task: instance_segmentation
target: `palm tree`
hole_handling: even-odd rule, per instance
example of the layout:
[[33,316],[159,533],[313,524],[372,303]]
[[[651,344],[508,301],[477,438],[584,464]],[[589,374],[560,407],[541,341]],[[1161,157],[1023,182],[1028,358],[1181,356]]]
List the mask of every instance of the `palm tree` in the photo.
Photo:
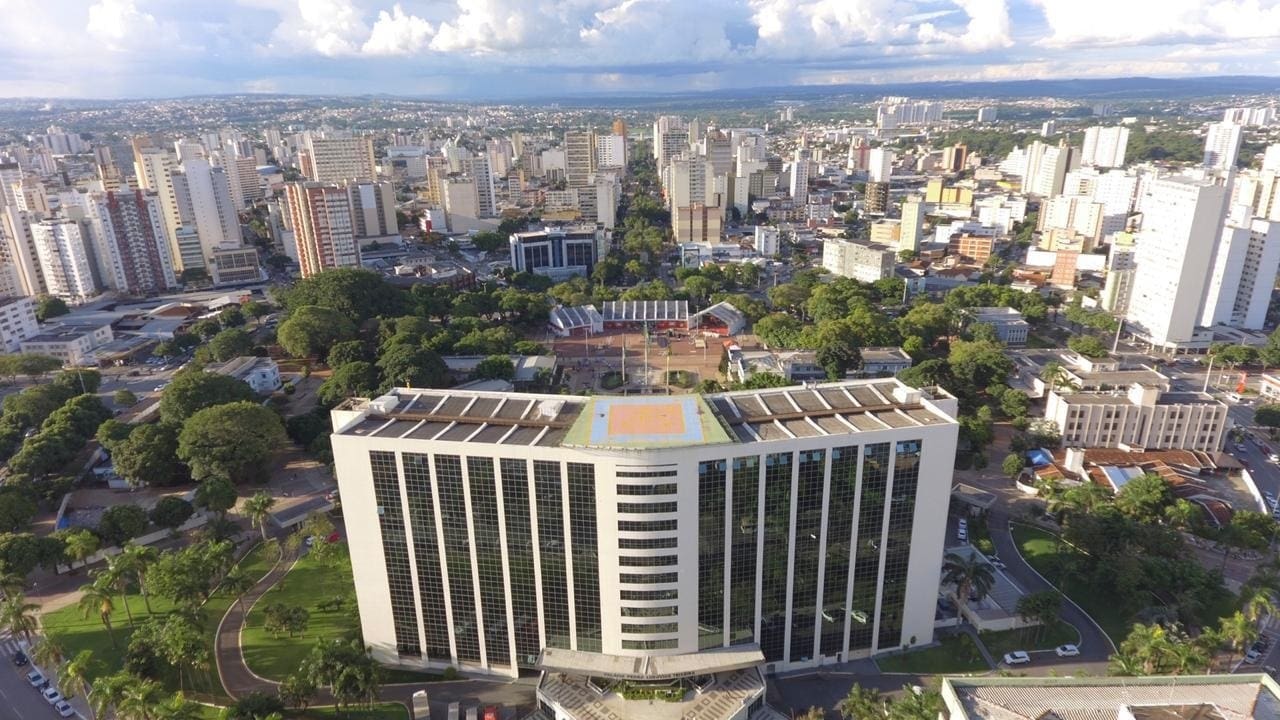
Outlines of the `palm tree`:
[[1230,651],[1228,665],[1233,660],[1237,652],[1242,650],[1258,638],[1258,629],[1253,623],[1243,612],[1238,611],[1233,614],[1222,618],[1219,627],[1219,635]]
[[1250,621],[1257,623],[1260,629],[1266,617],[1280,612],[1270,592],[1263,590],[1255,590],[1244,605],[1243,612]]
[[1147,675],[1156,674],[1170,649],[1171,643],[1167,631],[1163,626],[1156,624],[1147,625],[1136,624],[1119,647],[1120,654],[1128,657],[1141,668],[1140,674]]
[[944,559],[943,568],[943,583],[955,586],[958,601],[963,605],[967,603],[971,592],[976,593],[979,600],[989,593],[995,581],[991,566],[977,558],[977,554],[971,550],[967,558],[957,553],[948,553]]
[[65,649],[60,637],[52,634],[46,634],[44,638],[31,648],[30,653],[31,658],[39,665],[47,667],[59,667],[65,658]]
[[0,593],[5,597],[21,593],[25,584],[25,577],[12,573],[0,573]]
[[7,597],[0,605],[0,626],[8,630],[15,635],[22,635],[30,645],[32,635],[39,629],[39,622],[37,614],[39,608],[38,604],[28,602],[23,594],[19,593]]
[[803,713],[793,716],[795,720],[825,720],[825,712],[822,708],[816,707],[811,707]]
[[1184,641],[1173,644],[1169,649],[1168,655],[1171,665],[1170,670],[1174,675],[1203,673],[1211,663],[1211,654],[1194,642]]
[[1050,361],[1043,366],[1042,375],[1042,380],[1048,385],[1047,392],[1052,394],[1060,385],[1069,384],[1069,379],[1068,371],[1059,363],[1055,361]]
[[149,615],[153,612],[149,603],[149,596],[147,582],[147,574],[150,568],[158,558],[158,552],[152,547],[129,543],[123,549],[118,560],[133,578],[144,601],[144,604]]
[[129,582],[131,574],[127,566],[128,560],[121,561],[119,555],[109,558],[107,566],[95,572],[95,584],[101,584],[106,588],[119,593],[130,627],[134,626],[134,621],[128,601]]
[[92,613],[97,612],[100,619],[106,628],[113,647],[118,647],[113,633],[110,618],[115,609],[113,594],[111,590],[95,582],[81,586],[82,595],[78,604],[82,612],[83,617],[87,619]]
[[268,491],[260,490],[245,501],[242,507],[243,514],[250,518],[251,523],[259,527],[264,543],[267,539],[266,522],[270,515],[270,511],[275,503],[275,499]]
[[256,584],[255,580],[245,575],[241,569],[237,568],[228,574],[223,580],[222,587],[228,594],[234,597],[238,606],[243,612],[243,596]]
[[128,689],[137,679],[135,675],[126,671],[120,671],[98,679],[93,686],[93,693],[89,696],[91,711],[98,716],[105,716],[114,708],[122,703]]
[[1110,656],[1108,663],[1108,669],[1110,674],[1120,676],[1136,676],[1144,674],[1141,661],[1131,655],[1123,653],[1117,653]]
[[93,671],[97,664],[93,657],[92,650],[85,649],[77,653],[61,670],[61,675],[63,682],[63,692],[70,697],[77,685],[80,692],[88,699],[93,689],[89,682],[88,677]]
[[886,703],[879,691],[871,688],[864,688],[855,682],[846,697],[837,704],[837,711],[847,720],[869,720],[873,718],[882,717],[886,714]]
[[117,715],[124,720],[156,720],[158,708],[163,704],[164,695],[158,683],[152,680],[135,677],[133,682],[126,686],[123,696],[117,704]]
[[160,703],[155,709],[154,720],[199,720],[202,716],[199,705],[186,699],[180,690],[167,700]]

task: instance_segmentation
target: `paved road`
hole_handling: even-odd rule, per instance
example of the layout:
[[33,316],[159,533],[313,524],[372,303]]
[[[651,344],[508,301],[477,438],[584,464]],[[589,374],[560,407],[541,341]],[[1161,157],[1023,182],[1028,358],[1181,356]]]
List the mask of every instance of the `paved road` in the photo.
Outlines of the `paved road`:
[[[59,716],[40,694],[26,679],[26,674],[34,668],[30,665],[22,668],[15,668],[12,664],[11,659],[20,643],[6,632],[0,635],[0,656],[6,667],[0,670],[0,717],[24,720],[42,720],[46,718],[56,720]],[[78,695],[71,701],[81,719],[90,717],[87,703]]]

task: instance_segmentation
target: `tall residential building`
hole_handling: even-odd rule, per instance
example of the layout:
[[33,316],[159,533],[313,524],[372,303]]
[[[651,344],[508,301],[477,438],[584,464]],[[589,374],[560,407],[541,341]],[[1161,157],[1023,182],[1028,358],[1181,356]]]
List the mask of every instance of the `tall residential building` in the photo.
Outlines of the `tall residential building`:
[[596,136],[596,147],[597,167],[603,169],[609,168],[620,169],[625,169],[627,162],[627,149],[626,138],[624,134],[606,134]]
[[88,214],[100,276],[105,286],[125,294],[142,295],[161,292],[177,285],[169,243],[164,231],[163,214],[158,196],[150,191],[133,190],[121,192],[93,193],[88,200]]
[[596,157],[596,136],[593,131],[585,130],[567,131],[564,135],[565,167],[565,176],[568,187],[573,188],[585,188],[591,184],[590,177],[595,171],[597,166]]
[[905,250],[918,251],[922,233],[924,212],[922,203],[917,200],[910,200],[902,203],[901,214],[901,220],[899,240],[899,250]]
[[1066,145],[1065,140],[1059,146],[1049,146],[1036,141],[1029,150],[1027,174],[1023,177],[1023,191],[1029,194],[1049,197],[1062,192],[1066,174],[1077,167],[1079,163],[1079,155],[1076,149]]
[[474,180],[477,196],[477,207],[478,217],[495,217],[497,213],[497,203],[494,180],[489,157],[485,152],[465,158],[462,162],[462,171]]
[[1085,130],[1081,153],[1080,164],[1089,166],[1113,168],[1123,167],[1129,134],[1129,129],[1122,126],[1109,127],[1093,126]]
[[1101,301],[1103,308],[1109,312],[1121,315],[1127,314],[1137,267],[1135,259],[1136,255],[1131,236],[1124,234],[1115,238],[1110,246]]
[[835,238],[829,238],[823,242],[822,267],[834,275],[851,278],[867,284],[893,275],[896,259],[896,250],[887,246]]
[[479,205],[477,185],[474,178],[455,176],[443,180],[442,195],[442,202],[445,212],[446,225],[451,232],[462,232],[478,229]]
[[396,217],[394,184],[388,181],[349,183],[344,186],[350,199],[354,234],[355,238],[378,237],[400,234]]
[[1269,172],[1280,173],[1280,143],[1267,146],[1265,150],[1261,168],[1262,172]]
[[1209,125],[1206,136],[1203,160],[1203,164],[1206,168],[1223,171],[1234,168],[1239,154],[1242,138],[1242,126],[1234,123],[1214,123]]
[[287,209],[294,235],[299,263],[303,277],[310,277],[331,268],[358,267],[360,263],[359,249],[355,239],[350,198],[345,187],[337,185],[308,182],[286,184]]
[[252,157],[231,157],[223,155],[222,166],[226,172],[231,190],[231,195],[237,209],[243,208],[264,197],[264,193],[261,183],[261,177],[258,172],[256,159]]
[[28,212],[20,210],[14,205],[0,207],[0,234],[4,241],[0,258],[9,269],[13,281],[20,290],[20,294],[33,296],[49,293],[31,229],[31,224],[34,220]]
[[236,204],[232,197],[230,182],[224,169],[212,166],[207,160],[197,158],[184,161],[183,168],[191,200],[195,224],[207,259],[215,250],[239,248],[244,245],[238,217]]
[[16,186],[22,181],[24,174],[18,163],[0,163],[0,207],[16,205],[15,192]]
[[332,442],[348,530],[363,637],[376,661],[408,667],[454,668],[513,677],[522,669],[547,669],[543,701],[554,703],[564,674],[575,675],[579,693],[586,677],[625,668],[672,677],[719,675],[724,688],[739,670],[779,672],[847,660],[932,642],[957,429],[954,397],[936,398],[891,378],[718,394],[663,397],[590,397],[398,388],[375,400],[353,399],[334,410]]
[[1245,213],[1229,220],[1223,228],[1217,246],[1199,324],[1208,327],[1219,324],[1250,330],[1262,330],[1265,323],[1267,312],[1280,264],[1280,223],[1262,219],[1251,219]]
[[797,149],[792,162],[789,185],[789,193],[796,206],[804,206],[808,200],[808,188],[811,171],[811,162],[808,151],[804,149]]
[[678,244],[695,242],[714,243],[720,240],[722,232],[723,214],[720,208],[713,206],[709,207],[702,204],[695,204],[690,206],[674,207],[672,213],[672,223],[674,242]]
[[994,106],[985,106],[978,109],[976,121],[979,123],[992,123],[997,121],[998,117],[998,109]]
[[872,182],[890,182],[895,155],[892,149],[879,147],[870,150],[868,165],[868,180]]
[[674,159],[663,171],[664,187],[667,205],[672,208],[692,205],[696,203],[716,205],[712,189],[714,174],[711,164],[701,157],[686,158],[682,156]]
[[311,170],[308,176],[314,181],[323,182],[338,182],[360,180],[373,180],[377,178],[372,139],[367,137],[319,138],[307,132],[305,142],[305,148],[310,158]]
[[1214,182],[1185,176],[1170,176],[1151,181],[1143,198],[1143,228],[1136,238],[1136,273],[1126,318],[1128,327],[1143,340],[1164,348],[1170,348],[1192,340],[1213,261],[1216,240],[1221,233],[1228,193],[1227,188]]
[[94,263],[91,244],[80,223],[66,218],[54,218],[31,224],[31,232],[47,289],[47,293],[72,304],[81,304],[99,294],[100,287],[94,275]]

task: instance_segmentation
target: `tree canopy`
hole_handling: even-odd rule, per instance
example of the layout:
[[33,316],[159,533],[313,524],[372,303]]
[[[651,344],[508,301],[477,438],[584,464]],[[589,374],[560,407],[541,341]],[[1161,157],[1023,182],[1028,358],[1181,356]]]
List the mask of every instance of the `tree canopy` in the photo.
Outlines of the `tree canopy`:
[[251,402],[234,402],[200,410],[187,419],[178,438],[178,457],[189,465],[193,479],[201,481],[214,478],[228,479],[234,482],[264,481],[270,455],[285,442],[285,433],[279,417],[273,411]]

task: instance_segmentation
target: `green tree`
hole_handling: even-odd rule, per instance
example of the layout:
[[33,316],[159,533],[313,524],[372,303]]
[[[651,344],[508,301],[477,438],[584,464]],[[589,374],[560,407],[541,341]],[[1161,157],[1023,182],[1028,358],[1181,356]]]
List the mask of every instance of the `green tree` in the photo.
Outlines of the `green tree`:
[[510,380],[514,377],[515,369],[510,357],[505,355],[494,355],[487,357],[478,364],[471,374],[471,379],[495,379]]
[[127,389],[122,388],[114,392],[112,398],[114,404],[123,407],[131,407],[137,404],[139,400],[136,394]]
[[38,605],[28,602],[22,593],[16,593],[5,597],[0,603],[0,626],[16,636],[22,636],[30,645],[32,637],[39,627],[38,613],[40,609]]
[[223,404],[257,400],[256,394],[247,383],[232,377],[195,370],[179,372],[164,390],[160,404],[161,421],[167,424],[180,425],[200,410]]
[[242,312],[248,316],[254,318],[255,322],[260,325],[262,318],[271,313],[270,306],[262,302],[251,300],[244,303],[241,307]]
[[845,720],[870,720],[887,717],[889,701],[881,695],[879,691],[872,688],[865,688],[856,683],[850,689],[848,693],[837,705],[837,710]]
[[67,304],[62,299],[48,295],[42,295],[37,298],[35,310],[36,317],[39,322],[45,322],[52,318],[68,314],[70,310]]
[[317,390],[317,399],[324,407],[333,407],[349,397],[370,397],[378,394],[380,383],[378,370],[373,364],[363,361],[352,361],[337,367]]
[[63,693],[71,696],[66,690],[77,691],[87,699],[90,695],[91,689],[89,678],[95,675],[100,664],[94,658],[92,649],[82,649],[62,667],[60,675],[63,681]]
[[234,358],[253,354],[254,343],[252,337],[242,327],[233,327],[221,331],[210,340],[207,346],[213,361],[224,362]]
[[81,587],[81,595],[78,605],[85,619],[96,613],[106,629],[113,648],[118,647],[111,623],[111,616],[115,611],[115,604],[112,590],[98,583],[90,583]]
[[213,478],[222,478],[238,482],[264,479],[269,467],[268,461],[272,453],[283,444],[286,438],[279,416],[270,410],[251,402],[236,402],[203,409],[188,418],[178,438],[178,457],[189,465],[193,479],[200,481]]
[[1254,418],[1255,423],[1262,426],[1274,428],[1280,427],[1280,405],[1272,404],[1258,406],[1255,411]]
[[147,483],[160,487],[167,487],[185,480],[183,470],[177,458],[177,432],[175,426],[150,424],[137,426],[127,438],[117,445],[112,455],[115,470],[134,487]]
[[196,490],[194,498],[195,505],[216,514],[220,517],[225,517],[226,513],[234,506],[238,497],[234,484],[225,477],[213,476],[200,483]]
[[797,347],[800,341],[803,325],[792,316],[782,313],[773,313],[762,318],[754,324],[753,332],[770,347],[776,349],[787,349]]
[[293,708],[300,710],[305,710],[317,693],[317,688],[307,675],[300,671],[290,674],[280,684],[278,691],[280,699]]
[[[448,382],[448,369],[439,355],[429,349],[397,346],[382,355],[377,363],[387,383],[393,386],[433,388],[446,386]],[[459,345],[464,344],[465,336]],[[501,329],[510,332],[507,328]]]
[[1104,343],[1094,336],[1088,335],[1073,335],[1068,340],[1068,346],[1071,350],[1080,354],[1086,357],[1095,359],[1108,357],[1109,353],[1108,349]]
[[232,328],[241,326],[246,323],[245,315],[239,306],[228,306],[219,313],[218,318],[220,325],[224,328]]
[[[132,579],[143,599],[148,614],[153,613],[149,601],[150,595],[148,583],[148,574],[153,564],[157,561],[159,554],[154,548],[133,543],[128,543],[123,547],[121,552],[115,559],[121,571],[128,574]],[[171,497],[180,502],[186,503],[186,508],[191,508],[190,504],[180,498]],[[154,508],[151,516],[157,515]],[[171,498],[166,496],[162,502]]]
[[171,530],[175,530],[194,515],[194,507],[190,502],[178,496],[165,496],[159,500],[149,513],[150,520],[157,526]]
[[27,529],[38,510],[37,502],[26,489],[12,486],[6,487],[0,485],[0,532],[18,532]]
[[318,357],[323,359],[327,349],[337,343],[354,339],[356,334],[356,326],[339,311],[328,307],[314,306],[307,306],[296,309],[277,329],[277,341],[283,349],[293,357],[300,358]]
[[1025,465],[1023,455],[1016,453],[1011,453],[1004,458],[1001,465],[1002,472],[1011,478],[1017,478],[1022,472]]
[[489,231],[476,232],[470,239],[474,247],[482,252],[489,253],[495,252],[508,244],[507,238],[497,232]]
[[369,270],[346,268],[330,269],[300,281],[291,288],[279,293],[285,309],[291,316],[304,306],[316,306],[332,308],[356,326],[377,316],[392,317],[403,314],[404,298],[401,292],[384,281],[381,275]]
[[1122,486],[1116,494],[1114,502],[1116,508],[1127,515],[1143,522],[1155,522],[1164,516],[1165,509],[1173,502],[1174,496],[1166,480],[1156,473],[1146,473],[1130,480]]
[[979,600],[986,596],[994,585],[995,581],[993,570],[989,564],[979,559],[972,549],[967,557],[954,552],[946,554],[942,567],[943,575],[942,580],[944,584],[953,585],[956,589],[956,596],[961,603],[967,603],[970,596],[976,594]]
[[266,525],[269,518],[271,509],[275,504],[275,498],[267,490],[260,490],[244,502],[241,512],[250,519],[251,523],[259,527],[264,543],[267,539],[267,530]]
[[327,357],[327,363],[330,368],[336,369],[348,363],[368,360],[368,355],[363,342],[355,339],[334,344],[329,350]]
[[146,511],[137,505],[116,505],[106,509],[101,516],[97,528],[98,534],[108,543],[119,546],[124,544],[129,539],[145,534],[149,524],[149,520]]
[[1062,595],[1054,589],[1022,595],[1018,600],[1016,608],[1019,615],[1025,622],[1038,625],[1036,634],[1037,638],[1041,637],[1044,630],[1058,622],[1061,613]]
[[94,533],[84,527],[68,531],[63,537],[65,545],[65,553],[67,557],[73,564],[78,562],[83,565],[86,559],[100,549],[100,540]]
[[815,362],[826,371],[828,380],[838,380],[844,377],[847,371],[859,368],[862,362],[859,347],[859,336],[847,320],[833,320],[820,323],[816,329],[806,341],[815,350]]

